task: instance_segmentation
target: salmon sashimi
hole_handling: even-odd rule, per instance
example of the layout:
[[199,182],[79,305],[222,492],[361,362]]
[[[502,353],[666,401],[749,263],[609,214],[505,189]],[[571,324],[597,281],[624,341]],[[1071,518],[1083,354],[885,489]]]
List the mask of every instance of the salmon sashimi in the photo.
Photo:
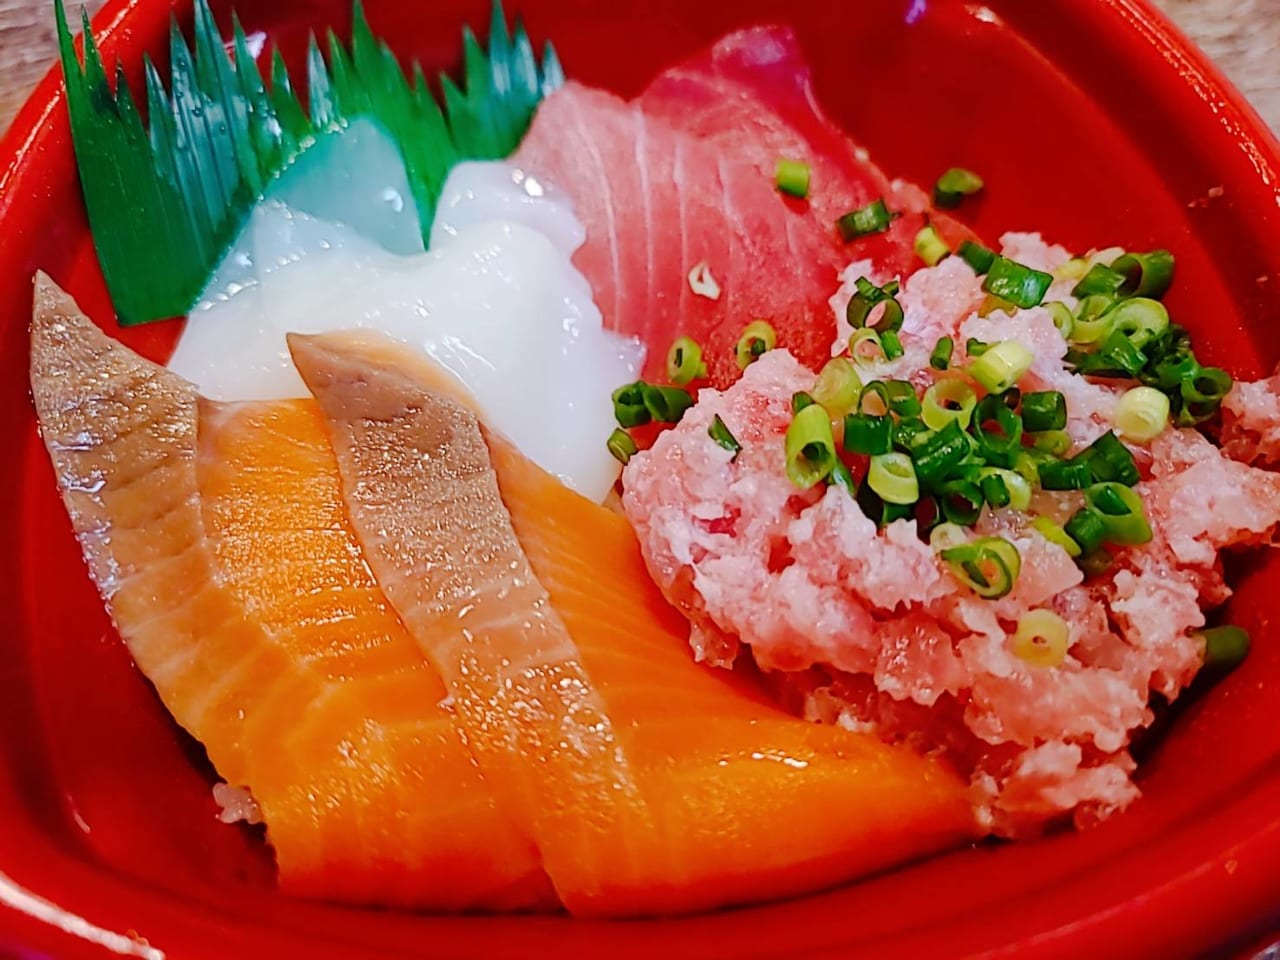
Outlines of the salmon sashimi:
[[792,202],[797,209],[809,208],[834,243],[840,243],[834,224],[839,217],[884,197],[890,210],[900,214],[884,233],[862,238],[847,247],[846,260],[867,258],[882,275],[907,274],[922,265],[913,250],[915,234],[930,221],[945,238],[957,242],[972,235],[951,218],[929,210],[929,197],[914,185],[890,180],[849,136],[823,112],[813,89],[811,72],[792,29],[779,26],[759,26],[731,33],[703,52],[660,73],[638,99],[644,111],[706,141],[737,162],[750,164],[761,179],[771,183],[780,157],[802,160],[811,167],[811,189],[807,200]]
[[825,302],[838,285],[837,272],[848,259],[832,242],[830,226],[808,211],[788,206],[770,178],[751,165],[647,112],[641,101],[628,103],[609,93],[570,83],[543,102],[513,162],[561,187],[573,199],[574,211],[586,229],[586,241],[573,260],[590,282],[607,327],[638,338],[649,348],[644,373],[650,379],[665,378],[666,349],[679,335],[692,335],[702,346],[711,382],[725,386],[738,375],[734,349],[745,325],[758,317],[767,320],[778,332],[778,343],[815,368],[826,360],[834,334],[834,320]]
[[475,413],[457,401],[428,387],[437,374],[424,357],[407,364],[403,347],[384,337],[335,334],[288,339],[296,366],[320,405],[339,464],[348,512],[378,584],[445,682],[461,729],[485,777],[510,817],[539,848],[544,867],[566,908],[581,913],[604,913],[609,890],[630,888],[654,828],[615,730],[564,624],[529,565],[505,512]]
[[[609,817],[591,839],[592,860],[563,854],[584,844],[575,836],[546,832],[553,824],[528,817],[558,893],[573,912],[618,915],[685,912],[809,891],[959,842],[976,834],[964,785],[948,770],[913,753],[840,728],[816,726],[781,712],[744,678],[699,667],[688,654],[686,627],[649,579],[626,520],[568,490],[497,438],[486,451],[478,422],[465,405],[437,392],[439,376],[385,341],[337,335],[292,340],[296,362],[330,418],[353,520],[366,542],[372,567],[393,600],[408,593],[401,611],[411,628],[425,632],[431,657],[459,657],[457,696],[485,696],[470,719],[460,703],[458,715],[494,789],[509,781],[494,765],[524,768],[533,760],[542,798],[573,809],[596,802]],[[502,699],[498,673],[530,659],[540,637],[498,632],[518,616],[507,607],[484,612],[496,590],[515,595],[529,583],[545,587],[579,675],[612,738],[593,746],[599,763],[612,767],[623,755],[645,815],[613,820],[621,801],[598,798],[597,778],[546,754],[546,736],[536,725],[560,726],[559,693],[541,694],[541,710],[522,718],[522,727],[508,733],[509,719],[494,716],[487,698]],[[502,575],[499,583],[434,588],[424,597],[422,584],[458,576],[454,568],[479,560]],[[464,547],[444,556],[431,539],[464,531]],[[495,550],[486,527],[513,524],[512,541]],[[488,757],[475,737],[515,737]],[[490,660],[494,692],[473,693]],[[380,549],[391,555],[385,565],[374,559]],[[507,586],[516,568],[520,584]]]
[[296,726],[281,733],[282,742],[295,745],[259,776],[254,792],[268,798],[272,842],[292,855],[280,880],[289,892],[343,900],[447,909],[517,909],[556,902],[533,848],[511,825],[484,783],[445,706],[446,688],[384,599],[364,561],[343,507],[335,459],[313,400],[207,406],[201,419],[199,477],[206,526],[226,585],[296,663],[322,675],[329,687],[328,699],[312,709],[301,708]]
[[412,643],[375,591],[342,517],[333,459],[313,411],[210,410],[201,423],[199,398],[190,384],[105,336],[46,276],[37,277],[32,335],[31,383],[39,420],[61,492],[92,575],[130,652],[176,720],[203,744],[220,777],[253,793],[276,853],[283,888],[302,894],[353,902],[455,909],[472,907],[517,908],[546,902],[546,888],[530,848],[495,806],[440,703],[444,686],[417,658]]

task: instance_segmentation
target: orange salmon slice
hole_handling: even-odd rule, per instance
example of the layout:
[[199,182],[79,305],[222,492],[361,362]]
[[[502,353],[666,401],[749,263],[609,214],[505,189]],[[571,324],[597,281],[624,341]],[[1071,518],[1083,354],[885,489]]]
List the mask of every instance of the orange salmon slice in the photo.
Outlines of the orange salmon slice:
[[277,858],[282,889],[296,894],[348,902],[439,909],[521,909],[555,902],[533,847],[513,826],[486,787],[442,702],[446,691],[376,587],[343,512],[334,457],[312,402],[203,407],[192,386],[105,336],[45,277],[38,278],[32,332],[32,386],[41,428],[69,514],[95,581],[130,652],[176,720],[204,744],[215,768],[228,782],[249,789],[259,805]]
[[[561,900],[576,914],[620,916],[675,913],[804,893],[942,849],[977,835],[964,784],[941,764],[868,736],[807,723],[772,706],[752,681],[693,663],[687,644],[687,626],[651,583],[626,520],[566,489],[498,438],[487,444],[468,405],[442,393],[439,373],[391,342],[361,334],[291,339],[295,360],[330,425],[349,509],[375,575],[459,700],[474,701],[457,715],[490,783],[535,841]],[[544,635],[529,635],[530,609],[543,609],[542,589],[555,613],[557,667],[571,664],[571,697],[586,699],[608,735],[579,741],[571,763],[550,748],[563,728],[567,698],[550,684],[507,700],[503,694],[512,664],[548,663]],[[594,810],[590,834],[565,829],[560,813]],[[612,778],[626,786],[603,800],[598,787]],[[529,811],[531,789],[545,806]],[[474,580],[455,580],[463,565]]]

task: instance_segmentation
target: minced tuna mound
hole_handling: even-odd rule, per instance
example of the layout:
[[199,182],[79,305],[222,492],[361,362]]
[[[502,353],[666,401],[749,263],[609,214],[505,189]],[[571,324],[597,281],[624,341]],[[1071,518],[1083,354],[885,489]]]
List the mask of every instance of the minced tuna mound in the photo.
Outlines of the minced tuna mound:
[[[1147,447],[1132,447],[1143,476],[1136,489],[1144,501],[1154,539],[1141,547],[1117,548],[1111,568],[1088,579],[1062,547],[1043,538],[1023,512],[985,509],[972,535],[1001,535],[1018,547],[1023,567],[1012,591],[998,600],[982,599],[954,577],[909,519],[878,528],[838,484],[801,491],[785,475],[783,446],[794,392],[813,390],[816,375],[780,349],[764,355],[727,391],[703,390],[683,420],[625,467],[623,504],[657,584],[691,621],[691,642],[699,659],[725,666],[746,650],[795,708],[816,721],[840,723],[948,755],[972,780],[973,802],[985,826],[1002,836],[1026,835],[1068,815],[1085,824],[1124,807],[1138,795],[1128,748],[1132,734],[1152,721],[1151,694],[1175,698],[1202,666],[1204,612],[1229,596],[1218,555],[1221,548],[1265,542],[1280,520],[1280,477],[1229,458],[1194,429],[1167,429]],[[938,376],[927,361],[939,336],[955,337],[958,367],[966,339],[1021,341],[1036,354],[1022,390],[1060,389],[1067,397],[1069,431],[1079,450],[1108,429],[1119,391],[1072,374],[1064,365],[1065,343],[1044,308],[980,316],[981,283],[963,261],[955,257],[912,275],[902,291],[904,357],[862,375],[909,379],[922,388]],[[1039,666],[1016,656],[1011,636],[1023,614],[1038,607],[1055,611],[1071,625],[1068,655],[1057,666]],[[1067,253],[1026,234],[1005,237],[1006,255],[1050,271],[1067,260]],[[1064,522],[1081,503],[1081,494],[1037,491],[1030,512]],[[736,457],[707,434],[717,414],[742,446]],[[1072,304],[1069,280],[1048,295]],[[850,292],[841,290],[832,303],[841,318]],[[845,276],[849,287],[866,265],[855,264]]]

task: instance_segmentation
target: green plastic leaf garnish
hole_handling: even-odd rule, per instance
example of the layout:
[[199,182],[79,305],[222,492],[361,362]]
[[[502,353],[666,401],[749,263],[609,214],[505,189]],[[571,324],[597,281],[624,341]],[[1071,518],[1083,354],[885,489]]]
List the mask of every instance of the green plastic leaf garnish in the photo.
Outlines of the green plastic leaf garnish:
[[194,44],[190,46],[174,22],[170,35],[171,80],[168,89],[150,58],[145,61],[146,123],[119,66],[112,86],[84,15],[84,63],[82,68],[61,0],[56,0],[56,16],[72,133],[89,221],[97,252],[121,324],[130,325],[188,313],[269,183],[323,134],[340,129],[359,116],[378,122],[401,150],[426,240],[444,180],[457,161],[507,157],[521,141],[541,100],[564,81],[562,69],[549,43],[540,62],[520,21],[510,33],[500,0],[495,0],[487,51],[468,28],[464,33],[462,86],[442,74],[438,100],[416,62],[407,76],[389,47],[373,35],[359,1],[355,2],[350,45],[329,32],[326,59],[313,36],[306,60],[308,97],[305,109],[278,49],[269,57],[269,79],[260,70],[237,18],[229,51],[204,0],[194,2]]

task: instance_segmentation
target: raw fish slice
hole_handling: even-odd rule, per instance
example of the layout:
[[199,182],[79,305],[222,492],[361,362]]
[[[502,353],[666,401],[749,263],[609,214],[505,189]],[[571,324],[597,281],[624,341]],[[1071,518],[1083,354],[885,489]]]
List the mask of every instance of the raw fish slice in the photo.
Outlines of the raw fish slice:
[[[205,521],[225,584],[294,661],[322,674],[331,690],[322,704],[270,733],[279,745],[275,763],[259,774],[254,791],[266,800],[273,843],[283,852],[281,882],[287,892],[345,901],[448,910],[475,908],[506,910],[556,903],[535,851],[498,808],[444,705],[446,690],[381,594],[362,556],[344,510],[334,456],[314,402],[309,400],[205,406],[201,419],[199,477]],[[258,726],[281,719],[272,711],[259,711]]]
[[689,653],[687,621],[665,601],[647,573],[627,520],[567,489],[500,438],[489,438],[503,499],[534,570],[569,629],[619,731],[643,793],[679,862],[680,883],[667,883],[658,875],[649,889],[627,891],[614,908],[620,912],[682,912],[801,894],[860,876],[964,842],[977,834],[965,785],[945,766],[871,736],[807,722],[778,709],[749,677],[696,664]]
[[[654,863],[643,854],[661,848],[614,727],[562,621],[532,571],[510,525],[475,415],[460,403],[433,390],[440,372],[386,337],[334,334],[314,337],[290,336],[290,347],[300,373],[319,403],[338,462],[348,513],[376,581],[446,683],[459,725],[485,778],[509,816],[538,847],[544,867],[565,906],[578,913],[601,913],[610,890],[636,887],[635,875],[647,876]],[[681,879],[664,860],[657,868],[677,884]]]
[[[665,380],[665,352],[675,338],[686,333],[701,343],[712,383],[725,386],[738,376],[733,350],[744,326],[755,319],[767,319],[778,330],[779,342],[815,368],[827,359],[835,325],[826,301],[838,285],[836,274],[846,259],[831,241],[830,226],[805,209],[789,208],[768,177],[714,145],[673,127],[670,123],[608,93],[570,83],[543,102],[514,162],[568,192],[588,235],[574,262],[590,281],[608,328],[640,338],[648,348],[645,377]],[[688,275],[704,264],[720,295],[695,293]]]
[[[316,897],[442,908],[527,906],[546,899],[528,847],[493,807],[440,706],[441,684],[413,663],[397,623],[361,584],[359,558],[351,547],[311,526],[325,510],[334,521],[336,481],[331,456],[301,435],[241,433],[251,422],[217,414],[213,447],[247,465],[269,439],[292,448],[277,450],[269,467],[232,477],[199,460],[199,400],[192,385],[108,338],[44,275],[36,281],[30,378],[41,430],[88,567],[130,652],[177,721],[202,743],[221,777],[252,792],[265,819],[284,888]],[[331,560],[334,573],[356,577],[325,609],[324,599],[280,596],[277,587],[294,578],[300,586]],[[345,641],[319,621],[349,609]],[[314,617],[316,629],[271,630],[295,615]],[[257,552],[242,539],[255,531],[273,539],[269,548]],[[252,512],[275,497],[271,521]],[[253,565],[228,572],[224,562],[242,563],[252,554]],[[303,477],[303,472],[326,465],[329,473]],[[460,851],[462,837],[480,847]],[[316,548],[312,557],[285,553]]]
[[[821,108],[814,93],[810,70],[791,28],[763,25],[731,33],[700,54],[659,74],[637,101],[646,112],[706,141],[763,177],[773,179],[779,157],[804,160],[811,165],[812,185],[808,201],[793,203],[802,208],[806,202],[834,242],[839,243],[833,224],[841,215],[884,197],[890,209],[903,213],[884,234],[858,240],[846,247],[845,260],[868,258],[885,274],[908,273],[921,266],[913,251],[914,236],[924,223],[929,198],[913,185],[891,181]],[[945,238],[954,243],[973,235],[949,217],[933,212],[929,218]]]

